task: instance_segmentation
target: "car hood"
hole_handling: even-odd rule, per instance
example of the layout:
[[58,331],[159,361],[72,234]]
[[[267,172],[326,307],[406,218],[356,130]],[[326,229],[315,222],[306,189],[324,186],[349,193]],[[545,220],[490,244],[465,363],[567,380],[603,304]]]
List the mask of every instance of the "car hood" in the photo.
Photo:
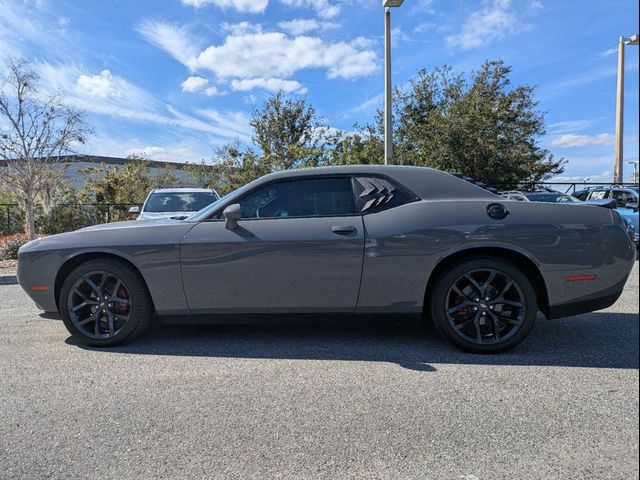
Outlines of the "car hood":
[[95,225],[83,228],[69,233],[92,231],[98,231],[118,229],[145,228],[167,225],[174,225],[180,223],[186,223],[181,220],[175,220],[168,218],[159,218],[155,219],[135,220],[108,223]]
[[111,249],[117,249],[131,245],[142,245],[175,244],[179,243],[182,237],[195,223],[168,219],[159,219],[157,220],[129,221],[103,224],[87,227],[71,232],[63,233],[40,238],[27,243],[19,251],[24,253],[36,251],[53,250],[98,250],[107,251]]

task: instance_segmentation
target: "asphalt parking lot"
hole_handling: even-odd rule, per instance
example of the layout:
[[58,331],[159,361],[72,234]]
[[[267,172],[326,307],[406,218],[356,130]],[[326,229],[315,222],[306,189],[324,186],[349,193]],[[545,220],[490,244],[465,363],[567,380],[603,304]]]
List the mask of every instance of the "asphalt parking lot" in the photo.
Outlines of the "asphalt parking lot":
[[626,479],[638,477],[638,263],[622,297],[612,309],[556,321],[539,320],[531,336],[513,352],[496,356],[471,355],[456,350],[430,330],[407,321],[288,324],[253,326],[156,326],[136,343],[110,350],[81,349],[70,338],[61,321],[43,318],[18,286],[0,286],[0,478],[5,479],[305,478],[562,479]]

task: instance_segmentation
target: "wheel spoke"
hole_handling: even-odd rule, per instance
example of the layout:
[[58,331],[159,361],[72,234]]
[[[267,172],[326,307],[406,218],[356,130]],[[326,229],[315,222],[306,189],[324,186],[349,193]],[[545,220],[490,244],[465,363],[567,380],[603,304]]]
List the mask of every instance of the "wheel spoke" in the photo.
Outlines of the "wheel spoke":
[[523,307],[523,303],[511,300],[503,299],[504,298],[500,298],[495,301],[491,303],[494,304],[498,304],[512,306],[517,308],[521,308]]
[[124,298],[117,297],[113,297],[111,300],[116,303],[122,304],[125,305],[129,305],[129,300]]
[[85,277],[84,280],[97,294],[97,295],[101,297],[102,295],[100,287],[95,283],[88,277]]
[[77,325],[82,326],[92,321],[96,320],[96,316],[97,312],[95,312],[85,319],[77,322]]
[[479,295],[483,295],[483,290],[481,286],[479,284],[473,277],[471,273],[469,273],[465,275],[465,277],[473,286],[477,291]]
[[487,279],[483,284],[482,289],[483,295],[485,295],[489,287],[495,278],[497,274],[497,272],[496,271],[492,271]]
[[499,298],[504,298],[506,294],[513,285],[513,280],[509,279],[506,284],[499,296]]
[[475,321],[475,317],[473,317],[460,323],[454,325],[454,329],[459,330],[463,329],[465,327],[470,324],[470,323]]
[[72,291],[74,293],[79,296],[84,300],[86,301],[90,299],[76,287],[74,287]]
[[94,305],[98,304],[98,302],[90,300],[85,300],[85,301],[75,306],[70,310],[73,312],[75,312],[80,309],[86,306]]
[[109,332],[110,335],[114,335],[115,333],[114,317],[113,316],[110,312],[107,312],[107,316]]
[[479,311],[474,318],[474,325],[475,329],[476,339],[479,343],[482,343],[482,337],[479,320],[480,316],[480,315]]
[[495,340],[499,342],[501,340],[500,327],[499,321],[500,323],[499,317],[495,314],[490,311],[488,312],[491,317],[493,321],[494,330],[494,334]]
[[458,285],[454,285],[452,288],[453,291],[462,298],[466,301],[467,301],[471,300],[456,286]]
[[114,287],[110,296],[111,301],[112,300],[115,300],[117,297],[117,293],[120,288],[122,284],[122,282],[118,279]]

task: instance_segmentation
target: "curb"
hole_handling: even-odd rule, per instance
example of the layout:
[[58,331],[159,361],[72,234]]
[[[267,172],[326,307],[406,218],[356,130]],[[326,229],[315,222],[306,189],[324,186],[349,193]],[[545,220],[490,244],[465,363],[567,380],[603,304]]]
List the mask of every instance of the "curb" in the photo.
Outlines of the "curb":
[[18,283],[16,275],[0,275],[0,285],[14,285]]

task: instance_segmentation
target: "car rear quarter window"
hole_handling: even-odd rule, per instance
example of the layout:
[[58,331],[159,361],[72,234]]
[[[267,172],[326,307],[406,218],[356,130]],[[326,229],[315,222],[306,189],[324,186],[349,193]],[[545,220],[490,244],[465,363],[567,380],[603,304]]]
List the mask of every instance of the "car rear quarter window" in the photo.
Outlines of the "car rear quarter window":
[[373,212],[385,209],[393,208],[417,199],[417,197],[399,186],[387,178],[377,177],[358,176],[354,178],[358,212],[366,213]]

